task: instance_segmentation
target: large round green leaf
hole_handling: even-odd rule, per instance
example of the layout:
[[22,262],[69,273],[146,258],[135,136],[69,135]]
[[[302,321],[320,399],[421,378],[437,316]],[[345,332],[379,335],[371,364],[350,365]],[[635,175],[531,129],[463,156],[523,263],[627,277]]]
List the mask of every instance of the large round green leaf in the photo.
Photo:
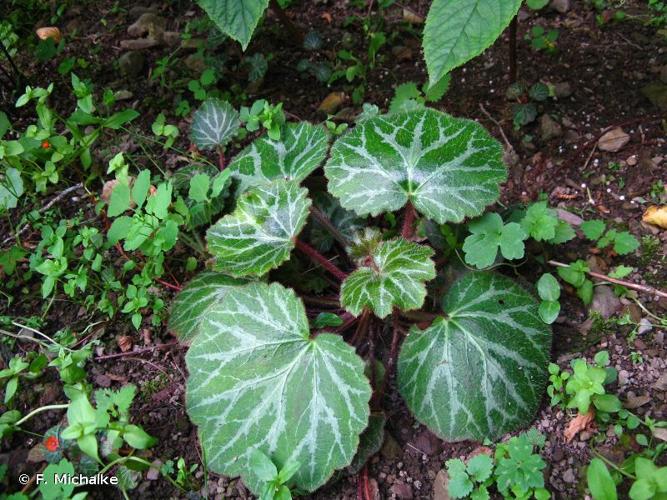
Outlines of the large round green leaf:
[[366,308],[371,309],[376,316],[383,318],[390,314],[394,306],[404,310],[417,309],[423,305],[426,294],[425,282],[436,277],[435,265],[432,259],[433,249],[401,238],[379,243],[365,263],[346,278],[342,285],[340,298],[342,306],[352,314],[358,315]]
[[446,317],[438,317],[425,331],[413,326],[403,345],[398,360],[398,383],[400,392],[415,416],[443,439],[454,441],[469,439],[493,439],[527,424],[535,415],[544,390],[551,343],[551,329],[539,318],[537,301],[527,292],[507,277],[489,273],[469,273],[454,284],[442,302]]
[[234,278],[218,272],[204,271],[192,279],[175,298],[171,307],[171,312],[169,320],[169,329],[175,333],[182,342],[190,342],[198,332],[199,325],[204,317],[209,306],[223,298],[230,289],[248,283],[245,279]]
[[311,203],[305,188],[301,188],[294,182],[277,181],[272,184],[254,188],[241,195],[234,212],[222,218],[207,230],[208,249],[216,258],[215,269],[230,275],[238,277],[249,275],[260,276],[289,259],[290,252],[294,247],[294,238],[298,235],[305,225]]
[[478,55],[493,44],[517,13],[523,0],[433,0],[425,24],[423,44],[430,84],[434,85],[447,73]]
[[240,192],[244,191],[249,187],[265,184],[276,179],[292,180],[301,182],[322,163],[326,155],[328,143],[326,134],[323,128],[306,122],[295,124],[289,124],[283,127],[280,141],[275,141],[265,135],[254,141],[238,155],[233,160],[228,167],[233,173],[234,177],[240,180]]
[[329,191],[340,199],[342,206],[363,215],[377,215],[384,212],[398,210],[410,201],[419,212],[440,223],[459,222],[465,218],[481,214],[484,208],[499,197],[499,184],[506,179],[507,172],[502,160],[502,147],[482,126],[470,120],[458,119],[432,109],[425,109],[376,117],[364,121],[353,130],[336,141],[332,149],[331,156],[325,167],[325,173],[329,181]]
[[186,357],[190,377],[187,384],[187,410],[193,422],[199,426],[199,434],[208,464],[212,471],[230,476],[241,475],[248,486],[257,494],[259,482],[247,465],[251,451],[258,449],[270,457],[279,469],[288,461],[302,464],[294,477],[297,487],[311,492],[324,484],[334,471],[351,463],[359,442],[359,436],[368,424],[371,387],[364,374],[364,363],[340,336],[326,333],[311,338],[304,306],[292,290],[277,284],[252,283],[232,290],[221,300],[210,307]]

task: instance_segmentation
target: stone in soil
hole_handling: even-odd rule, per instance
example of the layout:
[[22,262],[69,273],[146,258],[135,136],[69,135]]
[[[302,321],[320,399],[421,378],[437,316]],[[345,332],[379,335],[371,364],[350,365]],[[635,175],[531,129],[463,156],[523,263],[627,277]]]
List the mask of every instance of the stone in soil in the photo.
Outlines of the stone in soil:
[[145,59],[142,53],[135,51],[130,51],[121,55],[118,62],[121,75],[127,78],[134,78],[139,76],[144,66]]
[[546,142],[561,136],[563,132],[562,127],[559,123],[554,120],[551,116],[545,113],[542,116],[540,120],[540,132],[542,140]]

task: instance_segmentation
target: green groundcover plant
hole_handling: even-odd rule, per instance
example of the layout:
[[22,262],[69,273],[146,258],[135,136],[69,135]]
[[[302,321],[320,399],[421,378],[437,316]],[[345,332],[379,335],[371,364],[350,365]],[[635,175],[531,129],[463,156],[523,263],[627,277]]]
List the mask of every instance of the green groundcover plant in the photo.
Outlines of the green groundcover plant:
[[[297,492],[311,492],[325,484],[335,471],[365,460],[379,448],[384,420],[380,406],[390,373],[396,372],[397,388],[415,417],[446,441],[494,439],[531,422],[545,388],[551,341],[551,329],[541,318],[536,297],[507,276],[489,271],[450,272],[442,266],[443,244],[465,219],[476,219],[498,198],[500,185],[507,177],[500,144],[477,123],[425,108],[364,118],[330,144],[324,128],[306,123],[285,123],[279,141],[262,135],[230,161],[232,210],[210,226],[206,235],[210,267],[192,279],[174,300],[169,328],[188,345],[187,411],[197,427],[209,469],[242,479],[258,495],[280,470],[291,470],[281,483]],[[394,334],[385,367],[377,363],[381,356],[367,345],[383,345],[377,334],[388,324]],[[270,474],[258,474],[253,462],[260,452],[272,465]],[[218,119],[208,124],[230,125],[223,114],[234,113],[217,101]],[[315,267],[299,260],[309,256]]]

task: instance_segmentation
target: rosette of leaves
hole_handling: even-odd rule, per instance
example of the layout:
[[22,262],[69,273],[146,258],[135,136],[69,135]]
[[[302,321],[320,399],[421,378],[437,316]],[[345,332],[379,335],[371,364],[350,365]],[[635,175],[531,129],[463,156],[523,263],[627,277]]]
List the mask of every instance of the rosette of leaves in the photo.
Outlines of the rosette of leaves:
[[[171,329],[189,345],[186,407],[198,430],[210,470],[230,476],[240,475],[254,493],[259,494],[269,475],[259,478],[250,463],[252,456],[265,455],[277,471],[300,463],[290,480],[299,492],[313,492],[340,469],[358,470],[382,443],[382,408],[370,408],[371,384],[380,394],[389,387],[384,370],[368,374],[354,346],[389,344],[378,336],[394,327],[396,361],[393,357],[400,392],[416,418],[445,440],[492,439],[527,424],[534,415],[545,386],[551,339],[550,329],[539,316],[537,299],[510,279],[494,273],[467,273],[446,289],[428,286],[436,277],[436,262],[442,262],[431,245],[415,241],[415,212],[427,222],[441,224],[478,216],[499,197],[499,184],[507,177],[500,146],[479,124],[427,109],[367,117],[333,143],[325,168],[328,194],[318,190],[318,179],[307,179],[325,159],[327,145],[311,125],[286,126],[280,141],[258,138],[228,167],[240,184],[234,210],[211,226],[207,233],[208,248],[215,259],[213,270],[194,278],[178,296],[172,308]],[[502,244],[503,238],[535,232],[534,216],[529,226],[493,220],[489,231],[476,232],[494,240],[493,253],[517,254],[516,248]],[[399,349],[402,324],[419,321],[420,327],[413,326]],[[309,192],[301,182],[317,193],[318,212],[310,210]],[[284,276],[286,268],[295,290],[271,281]],[[366,226],[365,216],[385,214],[373,228]],[[315,276],[320,281],[317,289],[298,286]],[[395,213],[401,209],[402,226],[399,237]],[[367,352],[368,359],[380,359],[380,353]],[[437,302],[442,304],[440,314],[431,312]],[[330,239],[317,236],[325,230],[331,232]],[[311,231],[302,231],[310,215]]]
[[220,172],[213,166],[209,164],[194,164],[178,169],[172,178],[172,183],[176,192],[183,195],[188,209],[191,227],[196,227],[211,223],[214,216],[220,213],[225,208],[224,200],[227,195],[231,177],[230,172]]

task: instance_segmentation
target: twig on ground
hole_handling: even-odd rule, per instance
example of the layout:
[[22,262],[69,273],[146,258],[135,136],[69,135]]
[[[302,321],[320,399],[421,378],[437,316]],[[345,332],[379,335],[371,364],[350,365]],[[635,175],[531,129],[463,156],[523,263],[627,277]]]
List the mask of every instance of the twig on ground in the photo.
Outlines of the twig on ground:
[[479,105],[480,109],[485,116],[493,123],[498,127],[501,136],[507,148],[511,153],[515,153],[515,149],[508,139],[500,123],[494,118],[490,114],[483,105],[481,102]]
[[172,343],[159,344],[149,347],[137,350],[120,353],[98,356],[93,359],[96,361],[100,361],[119,358],[123,357],[127,357],[154,351],[156,349],[170,348],[175,346],[179,346],[184,347],[177,342],[170,342]]
[[[598,279],[623,286],[649,294],[667,298],[667,292],[665,292],[650,286],[638,284],[618,279],[599,273],[592,271],[588,271],[587,274]],[[548,263],[553,266],[566,268],[570,265],[553,260],[549,260]]]
[[[61,200],[70,193],[78,189],[83,187],[83,183],[79,183],[62,191],[50,201],[45,205],[39,209],[39,213],[42,213],[49,209],[56,203]],[[19,230],[13,235],[6,238],[2,241],[2,245],[4,245],[10,241],[15,239],[24,233],[30,226],[29,222]]]

